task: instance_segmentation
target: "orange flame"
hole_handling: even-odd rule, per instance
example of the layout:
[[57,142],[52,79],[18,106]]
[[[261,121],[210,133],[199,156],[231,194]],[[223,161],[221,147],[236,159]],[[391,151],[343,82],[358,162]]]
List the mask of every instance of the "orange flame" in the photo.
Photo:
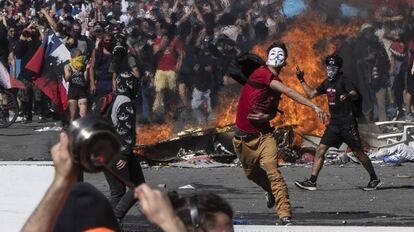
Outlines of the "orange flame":
[[137,127],[137,135],[136,142],[139,144],[153,144],[158,142],[164,140],[171,138],[173,135],[173,125],[171,124],[161,124],[159,125],[141,125]]
[[215,126],[222,127],[235,123],[237,106],[238,102],[238,98],[235,96],[231,96],[227,95],[224,93],[219,93],[219,105],[216,109],[215,115],[216,113],[217,117],[217,118],[215,122]]
[[[305,72],[305,79],[308,85],[315,88],[326,78],[323,63],[324,57],[333,53],[336,49],[336,45],[331,38],[341,35],[355,35],[357,30],[356,26],[350,25],[328,25],[324,23],[313,20],[309,20],[309,18],[317,18],[308,16],[296,19],[288,31],[284,33],[281,39],[288,47],[288,65],[282,70],[281,77],[282,81],[288,86],[305,96],[302,86],[296,78],[296,64]],[[304,134],[310,134],[321,135],[325,127],[317,117],[313,110],[306,106],[301,105],[282,95],[282,99],[278,108],[285,113],[276,117],[271,123],[276,127],[288,125],[296,125],[295,131]],[[269,41],[261,46],[256,46],[252,51],[266,60],[267,56],[265,49],[274,41]],[[322,108],[326,112],[328,112],[327,101],[325,96],[314,98],[313,102]],[[295,142],[299,141],[296,137]]]
[[[350,25],[328,25],[316,20],[308,14],[295,20],[287,32],[284,33],[281,39],[288,47],[289,54],[288,65],[282,70],[281,77],[282,81],[288,86],[305,96],[305,94],[299,82],[295,77],[296,65],[305,71],[305,78],[309,86],[316,87],[326,78],[322,60],[325,56],[332,53],[336,50],[336,46],[331,39],[336,36],[341,35],[355,35],[357,31],[357,27]],[[282,97],[279,107],[285,114],[279,115],[271,122],[273,126],[278,127],[289,125],[296,125],[295,131],[304,134],[322,135],[324,129],[324,125],[319,120],[316,115],[309,107],[301,105],[286,97]],[[235,123],[236,112],[238,100],[238,92],[236,95],[220,93],[219,98],[219,106],[216,108],[215,113],[217,118],[212,126],[217,126],[221,127]],[[152,144],[173,137],[173,123],[159,125],[139,126],[137,130],[137,142],[140,144]],[[252,52],[267,60],[266,48],[274,41],[270,40],[253,48]],[[322,96],[312,100],[319,106],[328,112],[326,97]],[[295,137],[295,144],[298,144],[301,138]]]

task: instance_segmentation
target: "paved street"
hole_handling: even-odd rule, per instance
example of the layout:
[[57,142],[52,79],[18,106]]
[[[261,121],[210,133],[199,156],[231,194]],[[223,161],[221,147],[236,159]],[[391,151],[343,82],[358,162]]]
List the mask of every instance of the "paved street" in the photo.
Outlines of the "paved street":
[[[287,166],[280,168],[288,184],[291,201],[293,208],[295,224],[300,225],[388,226],[414,226],[414,163],[405,163],[401,166],[374,165],[384,184],[379,191],[365,192],[360,189],[368,183],[368,176],[360,165],[350,164],[343,166],[326,166],[322,171],[319,181],[320,190],[311,192],[300,190],[294,186],[294,181],[309,176],[310,167]],[[144,170],[147,181],[154,186],[161,184],[167,184],[166,191],[177,190],[179,186],[190,185],[196,189],[177,191],[181,194],[186,195],[198,191],[209,191],[219,194],[230,202],[235,212],[235,222],[241,224],[250,224],[271,225],[275,223],[277,218],[265,205],[263,192],[245,178],[241,168],[236,167],[228,168],[200,169],[183,169],[168,167],[151,167]],[[57,139],[57,132],[37,132],[33,130],[53,124],[37,124],[33,123],[27,125],[15,124],[14,128],[0,129],[0,160],[20,160],[24,159],[49,160],[50,155],[48,153],[51,146]],[[132,231],[150,231],[155,228],[150,226],[134,207],[125,220],[125,229]],[[86,180],[92,183],[108,195],[108,188],[102,174],[87,174]]]

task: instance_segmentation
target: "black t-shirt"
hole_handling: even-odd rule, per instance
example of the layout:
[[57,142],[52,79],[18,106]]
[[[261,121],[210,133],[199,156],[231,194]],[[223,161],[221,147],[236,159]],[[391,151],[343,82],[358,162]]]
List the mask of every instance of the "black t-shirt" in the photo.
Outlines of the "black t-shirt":
[[207,50],[199,49],[197,53],[196,61],[199,66],[198,70],[196,71],[194,76],[193,83],[194,87],[201,91],[204,91],[211,90],[213,85],[214,79],[214,60],[211,55]]
[[340,124],[355,123],[356,121],[355,117],[352,112],[352,104],[351,99],[347,99],[344,101],[340,101],[340,96],[348,93],[353,90],[356,91],[356,89],[352,82],[347,78],[341,75],[336,80],[332,81],[326,80],[316,89],[319,94],[327,94],[328,103],[329,107],[330,115],[331,115],[330,124],[334,124],[336,125]]

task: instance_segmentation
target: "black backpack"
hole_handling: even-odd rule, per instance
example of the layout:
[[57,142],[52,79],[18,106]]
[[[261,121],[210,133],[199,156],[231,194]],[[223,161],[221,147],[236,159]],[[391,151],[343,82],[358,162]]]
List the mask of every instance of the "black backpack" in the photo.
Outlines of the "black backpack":
[[[240,84],[243,85],[247,84],[254,88],[259,89],[267,88],[268,86],[262,83],[255,82],[248,79],[253,72],[260,67],[266,64],[264,60],[260,57],[254,54],[250,53],[245,53],[235,58],[229,65],[227,71],[227,75],[232,78]],[[283,114],[283,111],[277,109],[277,112]]]
[[[246,53],[237,57],[233,60],[231,61],[227,70],[227,75],[229,76],[242,85],[244,85],[249,82],[249,84],[252,83],[248,81],[249,76],[258,68],[263,65],[265,65],[265,61],[263,59],[256,55],[250,53]],[[257,86],[257,87],[262,88],[266,87],[264,86]],[[252,85],[252,87],[256,87],[255,86]]]

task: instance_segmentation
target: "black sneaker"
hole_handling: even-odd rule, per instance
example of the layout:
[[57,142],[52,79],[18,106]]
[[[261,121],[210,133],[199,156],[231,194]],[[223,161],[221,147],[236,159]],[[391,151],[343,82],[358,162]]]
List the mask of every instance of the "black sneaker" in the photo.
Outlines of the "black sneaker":
[[312,182],[308,179],[303,180],[305,181],[297,181],[296,180],[295,185],[298,187],[302,189],[313,191],[317,190],[316,183],[317,182]]
[[266,192],[265,197],[266,197],[267,205],[268,208],[273,208],[275,204],[275,198],[272,193],[268,192]]
[[363,188],[364,191],[370,191],[377,190],[378,187],[382,185],[382,183],[380,179],[375,179],[377,180],[371,180],[366,187]]
[[276,225],[282,225],[286,226],[294,224],[292,222],[292,221],[291,217],[283,217],[281,218],[280,218],[278,222],[277,221]]

